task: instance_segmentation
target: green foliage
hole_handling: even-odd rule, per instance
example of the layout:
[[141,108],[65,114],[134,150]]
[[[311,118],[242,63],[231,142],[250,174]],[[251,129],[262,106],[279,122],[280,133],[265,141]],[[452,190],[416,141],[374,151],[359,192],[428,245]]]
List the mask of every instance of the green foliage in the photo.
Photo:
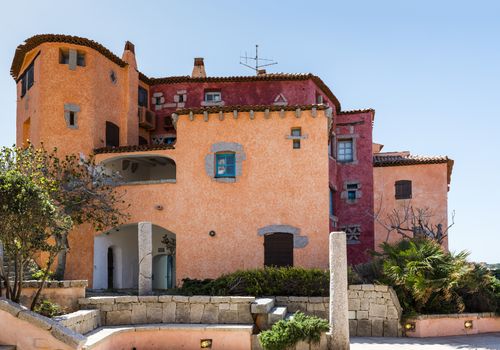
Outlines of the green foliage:
[[259,340],[265,350],[283,350],[292,347],[300,341],[306,341],[309,343],[317,343],[320,341],[321,333],[329,330],[329,325],[326,320],[313,316],[308,316],[298,311],[290,320],[282,320],[274,324],[271,329],[260,333]]
[[62,315],[64,313],[60,306],[59,305],[48,300],[41,300],[35,307],[33,311],[47,317],[52,318],[56,316]]
[[186,295],[251,295],[255,296],[276,295],[315,296],[329,296],[329,272],[318,269],[307,269],[299,267],[267,267],[262,269],[256,269],[240,271],[225,275],[213,280],[208,279],[206,280],[184,279],[182,287],[174,292]]
[[373,253],[374,257],[372,262],[354,267],[349,282],[366,283],[380,283],[392,286],[397,293],[405,314],[420,314],[478,312],[491,312],[499,310],[500,302],[500,282],[483,266],[467,262],[468,253],[462,252],[455,254],[444,251],[440,245],[431,239],[421,238],[403,239],[395,244],[382,243],[382,253]]

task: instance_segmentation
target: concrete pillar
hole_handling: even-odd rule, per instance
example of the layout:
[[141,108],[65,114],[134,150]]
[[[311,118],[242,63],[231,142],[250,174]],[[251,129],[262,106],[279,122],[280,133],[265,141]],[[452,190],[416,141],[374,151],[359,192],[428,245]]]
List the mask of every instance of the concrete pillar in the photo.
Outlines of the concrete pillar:
[[346,240],[346,232],[331,232],[329,239],[330,278],[330,295],[329,312],[330,332],[327,334],[328,338],[328,348],[338,350],[350,350],[349,332],[348,305],[347,261]]
[[139,266],[138,285],[138,289],[139,295],[149,295],[152,291],[152,226],[151,222],[140,222],[138,225],[138,252]]

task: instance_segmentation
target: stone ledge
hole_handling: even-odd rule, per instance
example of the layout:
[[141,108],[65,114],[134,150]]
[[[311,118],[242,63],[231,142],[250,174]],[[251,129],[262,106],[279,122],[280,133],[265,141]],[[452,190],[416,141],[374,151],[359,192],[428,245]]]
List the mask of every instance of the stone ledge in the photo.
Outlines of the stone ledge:
[[0,298],[0,310],[7,312],[21,320],[29,323],[35,327],[43,330],[50,331],[53,337],[74,348],[81,348],[85,340],[85,337],[75,332],[68,328],[61,325],[54,320],[48,318],[33,312],[18,304],[12,302],[4,298]]

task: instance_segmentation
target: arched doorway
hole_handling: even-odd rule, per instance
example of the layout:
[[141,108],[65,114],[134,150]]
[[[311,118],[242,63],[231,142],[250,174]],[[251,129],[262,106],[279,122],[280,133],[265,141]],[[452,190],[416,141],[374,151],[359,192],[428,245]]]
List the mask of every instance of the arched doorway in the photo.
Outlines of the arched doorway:
[[[122,225],[94,237],[94,261],[93,284],[93,289],[138,289],[139,263],[138,238],[138,223]],[[159,289],[163,289],[175,287],[176,275],[175,267],[176,267],[175,251],[176,243],[176,235],[172,232],[157,225],[152,225],[151,240],[152,244],[151,248],[151,252],[146,252],[152,256],[153,286],[155,288],[155,279],[160,280],[159,276],[163,273],[163,279],[160,284]],[[161,270],[159,275],[155,275],[155,261],[158,267],[163,266],[163,272]]]
[[278,233],[266,234],[264,237],[264,266],[276,266],[280,267],[293,266],[293,252],[294,242],[293,235],[289,233]]

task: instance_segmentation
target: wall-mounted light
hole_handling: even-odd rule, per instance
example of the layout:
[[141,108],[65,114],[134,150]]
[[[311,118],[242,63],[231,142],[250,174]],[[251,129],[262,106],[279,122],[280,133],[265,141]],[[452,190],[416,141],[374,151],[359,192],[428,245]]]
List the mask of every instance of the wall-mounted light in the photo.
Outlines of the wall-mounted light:
[[160,204],[156,205],[155,204],[155,209],[160,211],[163,210],[163,206]]
[[406,332],[407,331],[414,332],[416,328],[416,323],[414,322],[406,322],[404,326]]
[[210,232],[209,230],[209,235],[210,237],[214,237],[216,234],[216,232],[212,230]]
[[200,342],[200,347],[201,349],[212,348],[212,339],[201,339]]
[[471,320],[466,320],[464,323],[464,328],[467,329],[472,329],[473,327],[473,321]]

